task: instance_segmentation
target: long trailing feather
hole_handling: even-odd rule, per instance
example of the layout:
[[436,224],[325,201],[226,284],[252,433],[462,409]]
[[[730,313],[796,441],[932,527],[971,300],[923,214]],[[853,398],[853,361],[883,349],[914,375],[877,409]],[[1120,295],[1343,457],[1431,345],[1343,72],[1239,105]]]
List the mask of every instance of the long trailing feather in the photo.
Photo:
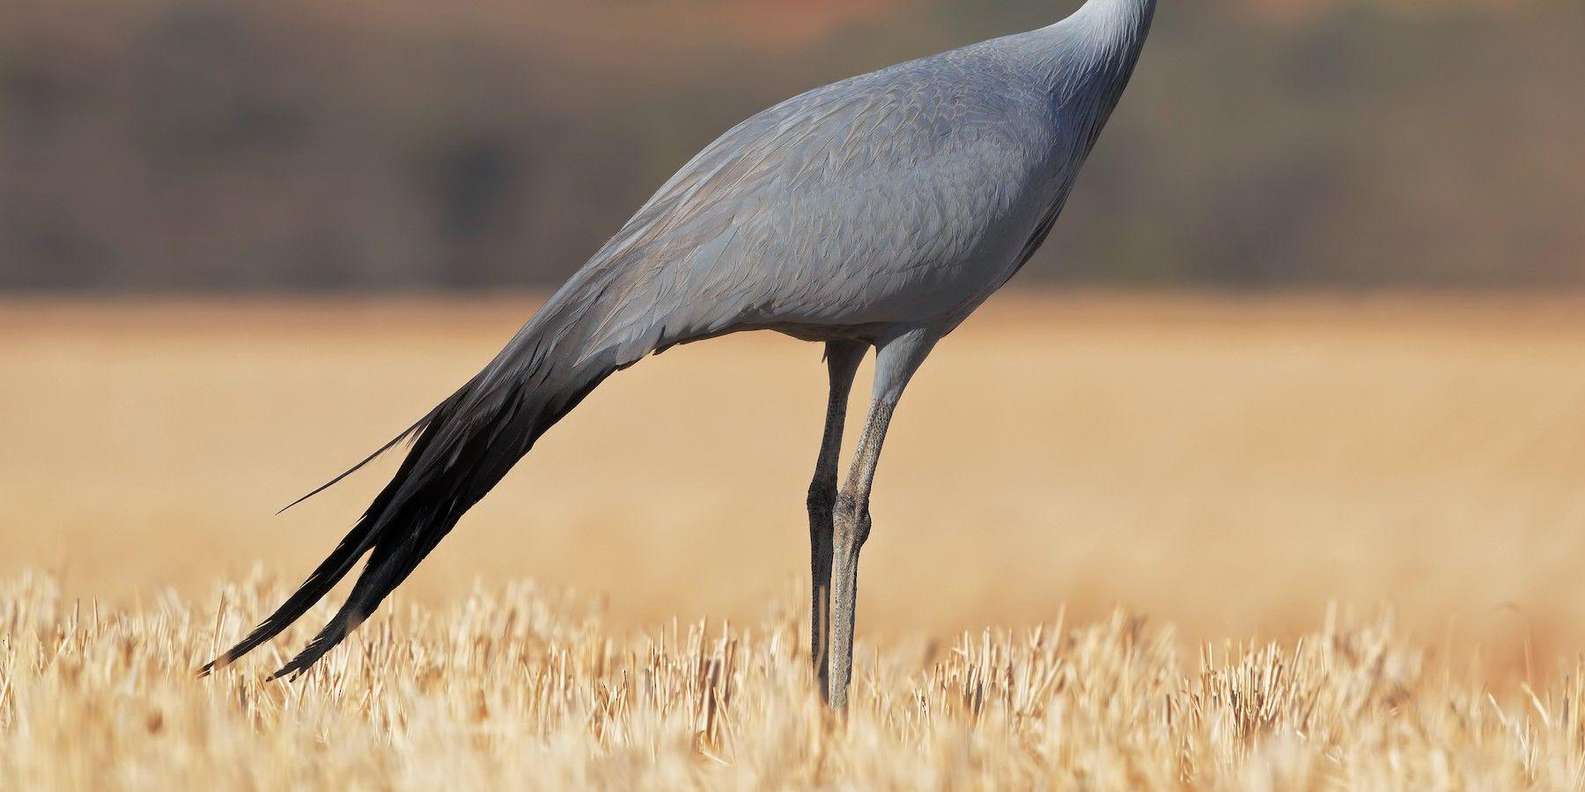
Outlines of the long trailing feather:
[[[537,315],[487,367],[410,428],[350,470],[304,497],[319,493],[410,436],[413,442],[397,471],[344,538],[292,594],[241,641],[197,670],[202,677],[232,662],[282,632],[322,599],[365,555],[369,558],[345,603],[314,639],[271,678],[302,672],[340,642],[378,607],[460,520],[463,514],[498,482],[546,430],[568,412],[605,377],[627,363],[609,355],[580,356],[586,325],[599,317],[586,293],[601,294],[604,290],[593,285],[586,291],[575,290]],[[562,354],[548,353],[554,345]]]
[[436,408],[370,454],[344,471],[283,507],[275,513],[278,516],[332,487],[369,464],[377,458],[423,429],[438,413]]

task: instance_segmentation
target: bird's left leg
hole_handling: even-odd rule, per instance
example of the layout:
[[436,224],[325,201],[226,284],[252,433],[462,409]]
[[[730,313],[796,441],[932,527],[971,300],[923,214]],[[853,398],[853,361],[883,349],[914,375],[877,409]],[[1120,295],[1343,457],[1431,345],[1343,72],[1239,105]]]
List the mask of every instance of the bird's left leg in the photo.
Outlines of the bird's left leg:
[[864,432],[859,441],[848,479],[837,500],[834,517],[832,588],[832,629],[830,658],[829,703],[838,711],[846,709],[852,664],[852,645],[856,608],[857,568],[860,551],[870,532],[869,498],[881,448],[894,409],[911,377],[937,340],[936,334],[923,330],[915,330],[877,346],[876,367],[871,409]]

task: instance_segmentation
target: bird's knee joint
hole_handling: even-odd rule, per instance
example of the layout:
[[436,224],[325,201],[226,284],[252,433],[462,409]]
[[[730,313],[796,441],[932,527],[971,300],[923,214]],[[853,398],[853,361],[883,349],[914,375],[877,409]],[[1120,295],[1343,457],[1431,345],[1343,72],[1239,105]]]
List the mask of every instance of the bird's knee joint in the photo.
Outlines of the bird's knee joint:
[[839,547],[848,546],[856,549],[862,546],[869,536],[871,524],[867,503],[862,503],[847,493],[838,493],[834,507],[835,542]]

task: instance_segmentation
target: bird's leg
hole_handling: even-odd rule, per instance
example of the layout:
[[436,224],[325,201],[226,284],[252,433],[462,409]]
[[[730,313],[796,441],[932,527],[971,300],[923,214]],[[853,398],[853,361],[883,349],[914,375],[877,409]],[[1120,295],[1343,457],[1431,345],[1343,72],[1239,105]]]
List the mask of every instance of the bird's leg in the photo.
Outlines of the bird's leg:
[[845,487],[837,496],[833,524],[832,625],[830,660],[829,701],[834,710],[846,710],[852,665],[852,645],[856,607],[857,569],[860,551],[869,534],[871,523],[868,508],[872,483],[885,434],[895,407],[911,376],[933,346],[937,337],[924,331],[913,331],[878,346],[872,404],[864,431],[859,441]]
[[807,499],[811,548],[811,662],[822,697],[828,700],[828,628],[830,620],[829,588],[832,565],[833,508],[837,497],[837,469],[849,395],[856,372],[868,345],[855,341],[833,341],[826,344],[825,356],[829,377],[829,392],[823,436]]

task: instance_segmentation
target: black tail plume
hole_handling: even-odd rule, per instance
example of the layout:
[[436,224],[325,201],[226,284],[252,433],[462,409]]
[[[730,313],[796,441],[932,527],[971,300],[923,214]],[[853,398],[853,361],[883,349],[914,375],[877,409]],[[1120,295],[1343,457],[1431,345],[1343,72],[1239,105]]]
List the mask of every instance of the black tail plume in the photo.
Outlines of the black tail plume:
[[575,319],[557,319],[567,312],[547,310],[524,328],[492,363],[408,431],[415,437],[400,467],[348,534],[292,595],[242,641],[199,669],[200,676],[229,664],[284,630],[330,591],[365,553],[370,558],[343,606],[309,645],[270,678],[304,672],[368,617],[475,504],[529,451],[536,440],[614,371],[623,366],[611,354],[585,356]]

